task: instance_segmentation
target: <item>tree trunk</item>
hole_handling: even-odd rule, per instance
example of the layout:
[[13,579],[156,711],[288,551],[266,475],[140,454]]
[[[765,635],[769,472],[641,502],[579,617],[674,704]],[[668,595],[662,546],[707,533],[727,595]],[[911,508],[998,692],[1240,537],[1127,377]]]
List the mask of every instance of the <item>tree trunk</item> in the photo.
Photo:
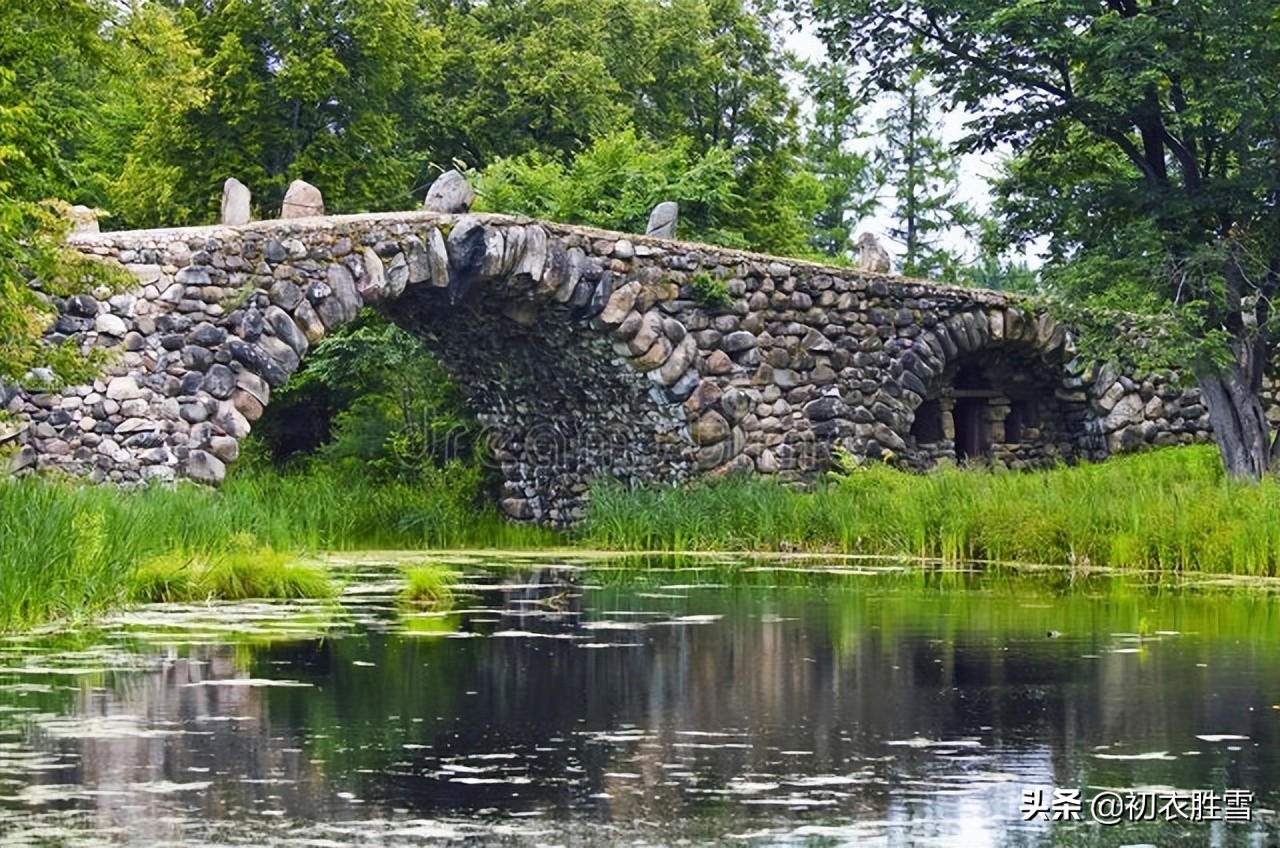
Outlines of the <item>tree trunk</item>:
[[1261,398],[1261,367],[1255,348],[1244,344],[1244,349],[1234,362],[1219,374],[1202,376],[1198,380],[1209,415],[1215,439],[1226,470],[1231,476],[1258,479],[1272,466],[1277,445],[1272,443],[1269,424]]
[[[1229,365],[1216,373],[1200,375],[1198,379],[1225,469],[1233,477],[1259,479],[1277,463],[1280,441],[1273,442],[1262,399],[1264,371],[1269,360],[1269,346],[1265,331],[1269,321],[1272,278],[1258,286],[1251,285],[1244,270],[1247,266],[1242,246],[1236,238],[1228,238],[1224,276],[1227,313],[1225,324],[1232,334],[1231,348],[1233,356]],[[1242,295],[1248,290],[1257,290],[1260,295],[1251,306]]]

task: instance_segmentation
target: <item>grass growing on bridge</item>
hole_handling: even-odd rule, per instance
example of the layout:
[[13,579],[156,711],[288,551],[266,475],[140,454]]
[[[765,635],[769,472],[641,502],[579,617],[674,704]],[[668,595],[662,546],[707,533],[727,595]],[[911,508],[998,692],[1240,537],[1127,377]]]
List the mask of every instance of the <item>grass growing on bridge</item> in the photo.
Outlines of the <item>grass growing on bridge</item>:
[[614,484],[594,489],[584,541],[601,548],[665,550],[825,550],[868,555],[921,557],[953,562],[987,561],[1170,570],[1190,570],[1276,576],[1280,573],[1280,480],[1271,478],[1257,484],[1227,479],[1213,446],[1166,449],[1102,463],[1034,473],[995,473],[983,470],[949,470],[922,477],[875,465],[832,480],[811,493],[796,492],[766,478],[733,478],[680,490],[645,489],[627,492]]

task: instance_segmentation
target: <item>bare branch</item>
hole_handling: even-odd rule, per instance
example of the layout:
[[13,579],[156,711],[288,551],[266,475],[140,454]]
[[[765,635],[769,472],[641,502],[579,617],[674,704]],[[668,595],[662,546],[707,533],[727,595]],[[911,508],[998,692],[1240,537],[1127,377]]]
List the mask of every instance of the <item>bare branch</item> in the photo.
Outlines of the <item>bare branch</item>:
[[903,24],[918,34],[933,41],[947,53],[972,64],[997,78],[1005,79],[1023,86],[1047,93],[1064,101],[1072,99],[1070,93],[1065,89],[1031,75],[1019,73],[1010,68],[1003,67],[989,60],[977,55],[945,36],[934,15],[928,14],[929,28],[922,27],[909,19],[904,19]]

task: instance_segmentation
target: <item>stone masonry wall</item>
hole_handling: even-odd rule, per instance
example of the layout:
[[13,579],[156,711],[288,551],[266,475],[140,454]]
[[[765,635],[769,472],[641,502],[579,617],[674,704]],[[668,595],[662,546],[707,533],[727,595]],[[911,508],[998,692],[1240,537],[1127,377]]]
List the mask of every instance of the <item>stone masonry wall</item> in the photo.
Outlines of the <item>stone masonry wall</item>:
[[[697,245],[502,216],[419,212],[267,221],[243,225],[79,235],[70,243],[87,254],[122,265],[139,279],[135,292],[61,299],[48,339],[108,349],[110,362],[92,385],[12,393],[4,401],[23,423],[15,469],[58,469],[120,484],[184,477],[217,484],[255,420],[317,341],[367,306],[379,309],[420,337],[456,377],[489,434],[502,480],[501,507],[514,518],[564,524],[580,516],[588,481],[603,474],[628,482],[677,482],[695,475],[742,470],[807,480],[828,466],[834,449],[923,469],[958,457],[1024,467],[1209,437],[1207,417],[1197,396],[1159,378],[1135,380],[1106,371],[1085,373],[1068,330],[1011,296]],[[721,303],[706,293],[717,288],[729,295]]]

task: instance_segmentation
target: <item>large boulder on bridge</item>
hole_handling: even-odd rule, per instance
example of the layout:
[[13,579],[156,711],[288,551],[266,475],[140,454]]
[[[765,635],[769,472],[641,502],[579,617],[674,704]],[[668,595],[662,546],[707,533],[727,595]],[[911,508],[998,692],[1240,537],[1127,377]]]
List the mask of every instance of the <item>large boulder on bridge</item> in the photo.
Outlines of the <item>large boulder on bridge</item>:
[[429,189],[424,202],[424,208],[429,211],[458,214],[469,212],[475,197],[475,192],[462,174],[455,169],[444,173],[433,182]]
[[281,219],[288,219],[323,216],[326,212],[320,190],[314,186],[302,180],[294,180],[287,190],[282,204]]
[[224,183],[221,204],[221,223],[230,226],[239,226],[249,223],[251,215],[251,195],[249,189],[242,183],[234,177],[229,177]]

